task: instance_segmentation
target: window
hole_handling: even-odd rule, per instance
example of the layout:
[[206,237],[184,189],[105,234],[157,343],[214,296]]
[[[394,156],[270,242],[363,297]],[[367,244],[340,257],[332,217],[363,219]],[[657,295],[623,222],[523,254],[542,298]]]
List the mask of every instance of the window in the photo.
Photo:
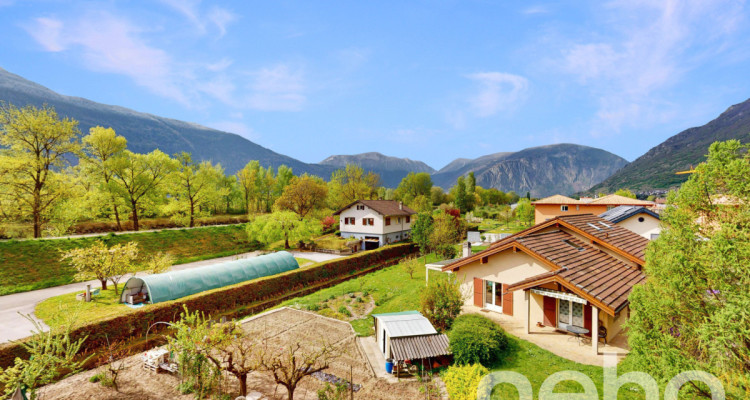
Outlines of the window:
[[344,224],[347,225],[351,224],[352,225],[356,224],[355,223],[355,218],[351,217],[346,217],[344,220]]
[[385,225],[388,226],[391,224],[391,218],[389,217],[385,217]]
[[650,236],[650,240],[654,240],[658,238],[660,234],[656,233],[652,233]]
[[356,209],[359,210],[365,210],[365,206],[360,204],[358,205],[357,205]]
[[607,206],[607,211],[609,211],[615,208],[615,206],[609,205],[611,206]]
[[405,219],[405,223],[408,223],[406,224],[410,223],[410,216],[406,216]]
[[374,224],[374,219],[372,218],[363,218],[362,221],[365,226],[369,225],[373,226]]
[[401,223],[401,218],[399,217],[397,217],[397,223],[401,224],[399,223]]
[[561,211],[566,212],[568,211],[568,205],[561,205]]
[[644,217],[639,217],[638,220],[638,222],[642,222],[641,223],[645,221]]

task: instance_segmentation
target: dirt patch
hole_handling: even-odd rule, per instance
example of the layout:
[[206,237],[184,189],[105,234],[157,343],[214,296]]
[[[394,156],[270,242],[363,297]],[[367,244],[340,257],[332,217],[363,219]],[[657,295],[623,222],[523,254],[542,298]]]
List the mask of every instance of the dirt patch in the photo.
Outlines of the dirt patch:
[[[280,346],[293,342],[302,342],[304,346],[313,345],[322,340],[337,346],[341,354],[325,372],[361,385],[361,389],[355,394],[355,398],[376,400],[421,398],[420,383],[414,381],[391,384],[374,376],[361,349],[355,340],[355,333],[348,323],[321,316],[313,313],[286,308],[282,308],[252,318],[243,324],[244,328],[258,333],[257,339],[271,346]],[[193,399],[193,395],[181,395],[176,388],[180,380],[176,374],[161,373],[157,374],[142,368],[139,354],[125,359],[127,369],[121,373],[119,381],[120,392],[89,380],[98,370],[86,371],[41,389],[39,399]],[[269,372],[255,372],[248,377],[248,390],[260,392],[268,399],[286,399],[286,389],[275,384]],[[317,400],[317,391],[324,387],[324,383],[314,377],[305,377],[295,392],[295,399]],[[234,377],[226,376],[222,390],[234,398],[238,395],[238,386]]]
[[357,292],[352,293],[348,293],[338,297],[331,297],[315,305],[310,311],[314,311],[321,315],[345,321],[350,321],[360,319],[368,316],[375,307],[375,300],[369,293]]

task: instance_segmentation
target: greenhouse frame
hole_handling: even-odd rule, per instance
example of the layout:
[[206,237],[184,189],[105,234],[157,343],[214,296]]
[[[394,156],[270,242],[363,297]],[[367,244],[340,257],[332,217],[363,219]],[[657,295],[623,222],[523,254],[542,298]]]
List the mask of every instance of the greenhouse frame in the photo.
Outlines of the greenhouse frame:
[[214,265],[150,275],[139,276],[128,279],[122,291],[120,302],[134,304],[145,302],[154,303],[172,300],[209,290],[223,287],[263,277],[274,275],[299,268],[297,261],[291,253],[283,251],[251,258],[234,260]]

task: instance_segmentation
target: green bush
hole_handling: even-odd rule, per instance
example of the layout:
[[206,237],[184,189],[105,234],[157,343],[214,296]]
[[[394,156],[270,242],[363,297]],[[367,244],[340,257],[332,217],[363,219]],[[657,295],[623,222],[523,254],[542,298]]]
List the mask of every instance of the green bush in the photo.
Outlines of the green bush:
[[451,400],[473,400],[477,399],[477,389],[480,382],[483,377],[488,374],[488,370],[484,366],[477,364],[472,365],[452,366],[445,371],[442,376],[447,391]]
[[338,308],[338,312],[348,317],[350,317],[352,316],[351,312],[343,305]]
[[485,317],[474,314],[466,314],[458,317],[454,322],[453,327],[449,334],[451,351],[457,364],[464,365],[480,363],[485,366],[490,366],[498,361],[508,348],[508,340],[505,333],[497,324]]

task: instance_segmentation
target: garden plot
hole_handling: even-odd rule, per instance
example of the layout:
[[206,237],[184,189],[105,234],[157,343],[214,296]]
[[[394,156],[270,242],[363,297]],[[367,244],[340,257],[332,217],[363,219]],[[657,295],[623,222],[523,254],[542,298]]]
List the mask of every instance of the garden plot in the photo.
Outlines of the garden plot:
[[[259,346],[266,346],[270,349],[283,347],[295,343],[301,343],[304,349],[324,342],[334,345],[339,355],[324,372],[361,386],[354,398],[377,400],[423,398],[425,394],[420,394],[420,383],[411,381],[392,384],[375,377],[362,351],[355,341],[355,333],[348,323],[321,316],[313,313],[286,308],[281,308],[243,321],[243,328],[251,331]],[[99,371],[95,370],[83,372],[41,389],[41,398],[58,399],[192,399],[195,395],[181,395],[176,388],[179,383],[178,375],[163,373],[155,374],[142,368],[139,354],[125,359],[126,369],[122,372],[118,381],[120,392],[88,380]],[[274,382],[269,372],[254,372],[248,378],[248,389],[264,394],[268,399],[286,399],[286,390]],[[314,377],[305,377],[295,392],[295,399],[315,400],[319,389],[324,387],[325,383]],[[238,390],[237,380],[227,375],[223,385],[223,392],[235,398]]]

